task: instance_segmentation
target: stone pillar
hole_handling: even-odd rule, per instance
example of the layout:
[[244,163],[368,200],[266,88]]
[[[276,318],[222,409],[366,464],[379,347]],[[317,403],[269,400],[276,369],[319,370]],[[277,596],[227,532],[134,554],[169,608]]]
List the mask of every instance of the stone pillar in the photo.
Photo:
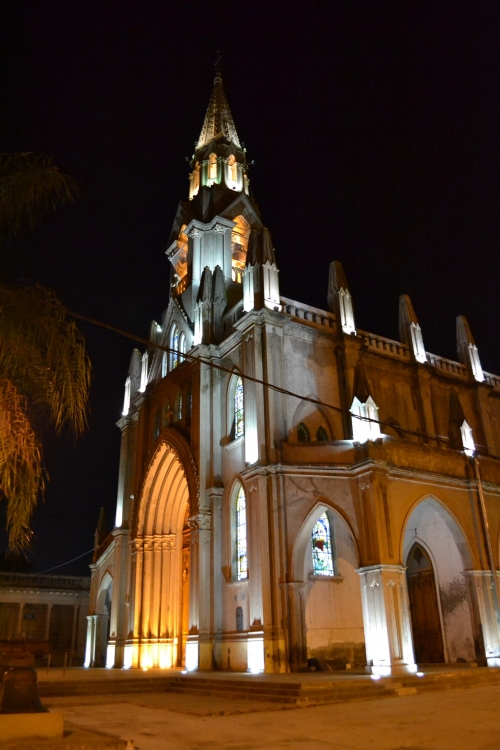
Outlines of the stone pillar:
[[367,658],[367,671],[372,674],[387,675],[402,673],[414,673],[417,669],[414,659],[411,629],[411,625],[405,568],[397,565],[384,565],[380,564],[362,568],[357,571],[360,577],[366,652]]
[[302,593],[307,584],[303,581],[294,581],[281,584],[281,588],[285,595],[285,602],[284,609],[288,623],[288,658],[290,670],[295,672],[307,664],[307,650],[305,634],[304,613],[304,606],[302,598]]
[[54,604],[50,603],[47,606],[47,615],[45,633],[44,640],[48,642],[49,642],[50,634],[50,630],[51,610],[53,605]]
[[143,539],[138,537],[131,542],[132,556],[135,560],[135,580],[131,582],[131,589],[133,593],[133,610],[132,614],[133,630],[133,650],[131,662],[131,666],[136,667],[140,666],[140,658],[141,622],[142,592],[143,558]]
[[88,615],[86,619],[87,619],[87,630],[86,645],[84,665],[85,667],[89,667],[94,665],[95,655],[95,619],[93,615]]
[[495,606],[492,575],[490,570],[473,570],[463,572],[469,584],[469,592],[475,618],[475,628],[478,638],[484,646],[484,654],[489,667],[500,667],[500,629]]
[[[189,519],[191,543],[190,604],[190,632],[186,649],[186,665],[188,669],[194,669],[194,647],[196,630],[198,634],[198,659],[197,668],[201,670],[212,670],[212,641],[211,624],[212,620],[211,593],[211,587],[202,583],[211,580],[212,557],[211,542],[211,511],[207,508],[202,508],[199,513]],[[188,666],[188,657],[190,661]]]
[[17,631],[17,638],[22,637],[23,616],[24,608],[24,604],[25,603],[21,602],[19,610],[18,618]]

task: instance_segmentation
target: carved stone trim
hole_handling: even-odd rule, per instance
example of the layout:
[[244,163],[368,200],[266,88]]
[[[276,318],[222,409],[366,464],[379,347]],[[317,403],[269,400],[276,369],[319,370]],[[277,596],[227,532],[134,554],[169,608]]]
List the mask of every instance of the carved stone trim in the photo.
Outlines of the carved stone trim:
[[194,531],[202,530],[211,531],[211,512],[206,509],[197,514],[192,516],[188,519],[188,525],[191,530]]

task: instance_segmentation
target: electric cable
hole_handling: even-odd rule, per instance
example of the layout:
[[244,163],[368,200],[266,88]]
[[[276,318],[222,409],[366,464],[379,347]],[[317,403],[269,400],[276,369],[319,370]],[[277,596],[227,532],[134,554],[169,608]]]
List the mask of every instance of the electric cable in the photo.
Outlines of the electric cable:
[[93,548],[74,558],[61,564],[45,570],[39,573],[33,574],[36,575],[41,575],[52,571],[61,567],[63,567],[69,564],[70,563],[75,561],[94,551],[94,546]]
[[[64,305],[56,305],[50,302],[45,303],[63,310],[66,314],[70,316],[109,330],[144,345],[148,348],[152,347],[168,353],[176,353],[178,357],[202,364],[230,375],[234,375],[234,370],[201,357],[191,355],[136,335],[108,323],[74,311]],[[374,423],[380,426],[394,429],[394,424],[355,414],[348,409],[335,406],[309,396],[304,396],[250,375],[238,371],[242,379],[250,381],[274,391],[300,400],[309,402],[361,421]],[[398,424],[397,430],[421,439],[435,440],[448,444],[450,439],[446,436],[430,435],[423,431],[403,427]],[[488,447],[476,444],[476,449]]]

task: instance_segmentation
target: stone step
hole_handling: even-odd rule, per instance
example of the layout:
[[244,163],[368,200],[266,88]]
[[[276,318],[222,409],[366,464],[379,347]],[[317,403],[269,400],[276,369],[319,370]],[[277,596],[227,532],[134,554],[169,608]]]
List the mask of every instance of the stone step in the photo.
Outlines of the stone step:
[[155,693],[166,692],[177,677],[168,677],[164,678],[140,679],[95,680],[63,681],[45,682],[40,680],[38,684],[38,692],[41,698],[48,697],[87,695],[101,695],[135,693]]

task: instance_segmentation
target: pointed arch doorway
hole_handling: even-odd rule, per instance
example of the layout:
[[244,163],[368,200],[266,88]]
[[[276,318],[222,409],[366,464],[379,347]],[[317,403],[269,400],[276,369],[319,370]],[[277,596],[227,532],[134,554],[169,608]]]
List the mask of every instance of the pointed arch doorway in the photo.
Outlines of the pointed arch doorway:
[[191,531],[189,523],[190,514],[198,508],[199,488],[195,464],[187,442],[171,427],[163,430],[157,441],[156,447],[145,476],[138,507],[132,557],[133,603],[133,628],[134,640],[131,666],[168,668],[185,664],[186,643],[191,621]]
[[437,594],[435,575],[430,556],[419,544],[415,544],[410,552],[407,565],[408,589],[410,602],[411,618],[416,662],[420,664],[431,663],[445,663],[443,640]]

